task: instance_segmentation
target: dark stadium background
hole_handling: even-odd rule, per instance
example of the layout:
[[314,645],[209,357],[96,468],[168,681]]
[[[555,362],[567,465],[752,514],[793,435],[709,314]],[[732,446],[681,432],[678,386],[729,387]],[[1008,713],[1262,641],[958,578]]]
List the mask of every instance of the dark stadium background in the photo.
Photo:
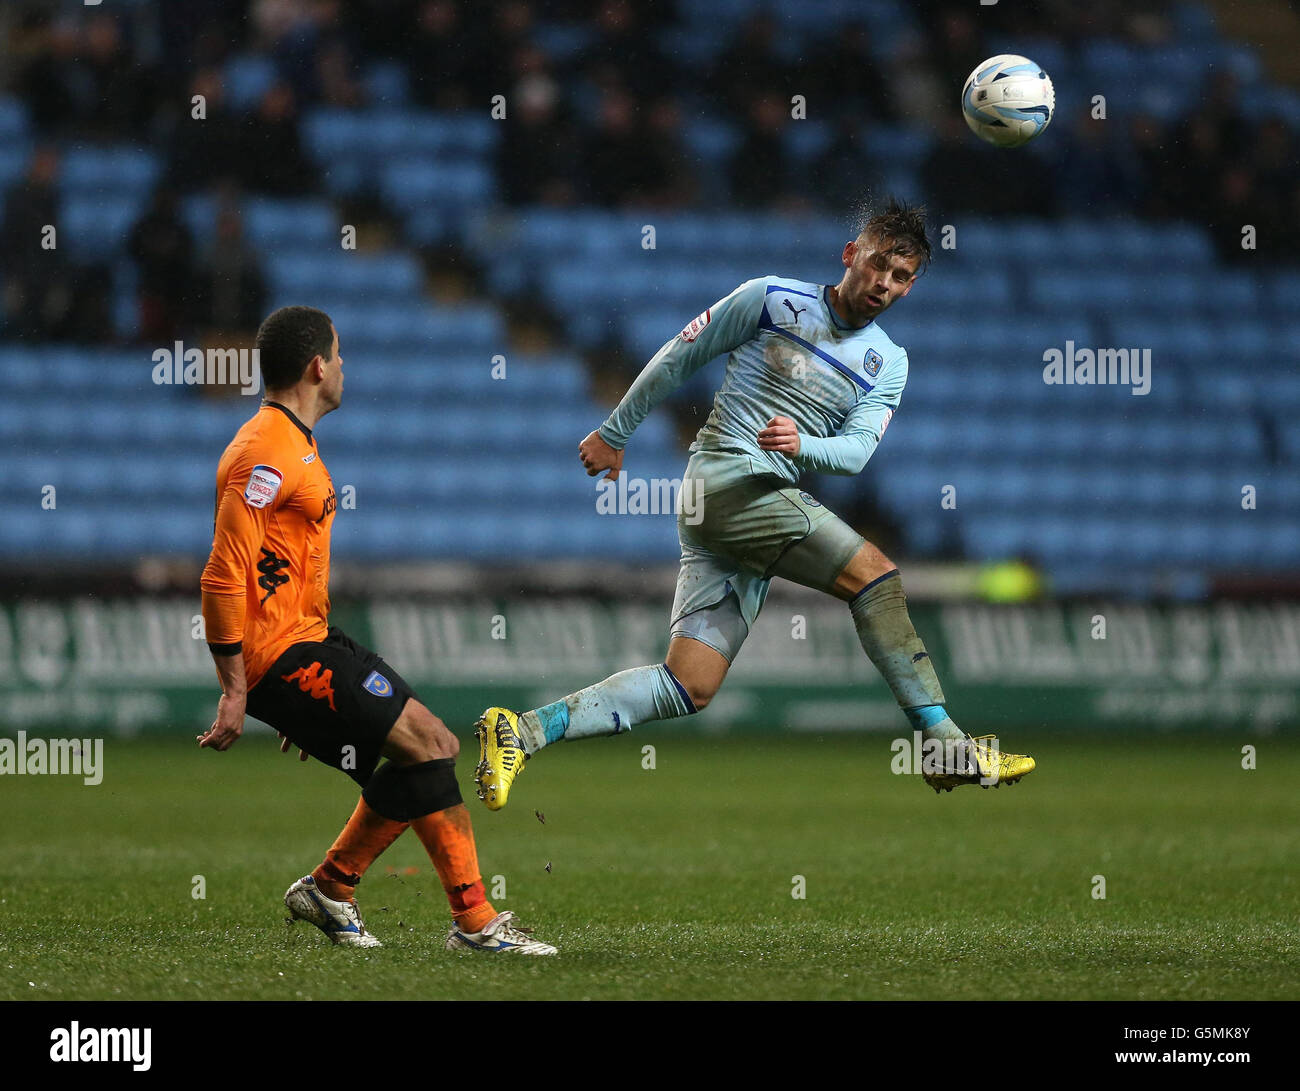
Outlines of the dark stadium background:
[[[3,319],[0,329],[0,557],[0,719],[8,729],[191,730],[209,717],[214,677],[195,624],[197,576],[210,544],[214,463],[256,400],[224,390],[153,383],[153,352],[176,345],[248,349],[260,316],[281,303],[310,302],[333,315],[347,367],[346,404],[318,429],[323,455],[345,496],[334,533],[338,617],[384,649],[459,729],[490,699],[528,704],[662,654],[677,549],[672,515],[601,515],[575,450],[659,344],[742,280],[768,272],[830,282],[857,214],[889,192],[928,204],[937,247],[932,271],[882,324],[910,352],[911,376],[898,419],[862,477],[810,480],[808,487],[898,560],[957,713],[973,726],[1280,727],[1300,719],[1300,475],[1300,93],[1300,18],[1289,4],[861,2],[506,2],[6,4],[0,20],[6,63],[0,93]],[[901,721],[836,604],[780,588],[725,691],[694,728],[896,729]],[[1004,50],[1032,55],[1054,78],[1059,112],[1042,138],[1015,152],[984,147],[961,122],[957,92],[975,61]],[[630,475],[675,480],[722,372],[715,362],[645,424],[628,452]],[[1151,391],[1043,383],[1043,352],[1067,345],[1151,350]]]

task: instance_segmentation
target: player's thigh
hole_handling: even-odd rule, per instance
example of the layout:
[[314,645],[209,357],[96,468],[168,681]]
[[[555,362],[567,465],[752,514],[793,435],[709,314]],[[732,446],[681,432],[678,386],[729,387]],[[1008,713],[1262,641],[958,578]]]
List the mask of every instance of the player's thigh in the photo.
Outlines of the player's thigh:
[[408,699],[399,717],[392,727],[381,749],[382,755],[398,764],[414,764],[444,758],[456,758],[459,753],[459,741],[440,719],[418,700],[412,697]]
[[808,534],[791,544],[773,564],[768,574],[841,597],[846,597],[842,591],[846,571],[854,570],[855,560],[865,550],[875,550],[860,534],[807,494],[801,493],[801,497],[808,506],[812,523]]
[[847,601],[853,598],[872,583],[888,573],[895,571],[897,566],[871,542],[864,541],[861,547],[843,568],[837,577],[833,591],[837,596]]
[[744,569],[733,560],[684,542],[669,632],[672,637],[685,636],[708,646],[720,654],[728,663],[734,660],[763,605],[769,584],[760,574]]
[[692,525],[679,518],[679,534],[684,546],[690,544],[733,562],[739,568],[764,577],[792,544],[808,536],[816,527],[818,518],[826,512],[814,499],[797,489],[784,486],[777,477],[749,477],[716,493],[706,495],[699,511],[699,523]]
[[401,676],[378,655],[351,640],[339,630],[331,629],[325,641],[296,644],[282,654],[248,695],[247,712],[269,724],[309,756],[344,772],[364,786],[380,759],[388,736],[415,694]]

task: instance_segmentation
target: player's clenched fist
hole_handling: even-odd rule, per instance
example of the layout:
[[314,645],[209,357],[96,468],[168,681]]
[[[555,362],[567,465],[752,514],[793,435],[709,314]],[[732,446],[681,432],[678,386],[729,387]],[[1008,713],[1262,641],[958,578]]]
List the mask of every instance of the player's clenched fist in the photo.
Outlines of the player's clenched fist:
[[624,451],[613,448],[604,441],[597,431],[593,431],[581,443],[579,449],[580,458],[589,476],[594,476],[604,471],[608,471],[605,479],[616,480],[622,467]]
[[781,452],[792,457],[798,455],[800,448],[800,439],[795,422],[788,417],[776,416],[769,420],[766,427],[757,433],[758,442],[761,449]]

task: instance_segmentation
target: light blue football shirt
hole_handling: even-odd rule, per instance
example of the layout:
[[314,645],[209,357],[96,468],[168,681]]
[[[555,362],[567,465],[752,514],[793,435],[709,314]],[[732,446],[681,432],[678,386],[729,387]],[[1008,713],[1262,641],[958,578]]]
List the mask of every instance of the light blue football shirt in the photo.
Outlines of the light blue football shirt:
[[[857,474],[864,468],[899,405],[908,374],[908,355],[873,321],[860,328],[848,327],[830,306],[827,286],[771,275],[746,282],[695,319],[654,355],[598,432],[612,447],[622,450],[641,421],[690,375],[719,355],[729,353],[724,381],[715,396],[713,409],[691,447],[692,451],[729,450],[743,453],[785,480],[796,482],[801,472]],[[792,418],[800,435],[800,452],[796,457],[759,448],[756,435],[774,415]]]

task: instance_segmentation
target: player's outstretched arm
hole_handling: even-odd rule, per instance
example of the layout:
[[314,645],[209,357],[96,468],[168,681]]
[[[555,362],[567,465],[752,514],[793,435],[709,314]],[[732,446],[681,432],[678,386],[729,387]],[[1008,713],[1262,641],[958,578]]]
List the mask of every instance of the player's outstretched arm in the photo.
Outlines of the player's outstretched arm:
[[580,458],[589,476],[595,476],[606,471],[606,480],[616,480],[622,467],[624,451],[610,446],[600,435],[599,431],[593,431],[581,443],[579,447]]
[[641,421],[688,378],[714,358],[730,352],[756,335],[765,296],[766,279],[760,278],[746,282],[702,313],[652,357],[614,410],[598,430],[600,440],[612,450],[621,451]]

